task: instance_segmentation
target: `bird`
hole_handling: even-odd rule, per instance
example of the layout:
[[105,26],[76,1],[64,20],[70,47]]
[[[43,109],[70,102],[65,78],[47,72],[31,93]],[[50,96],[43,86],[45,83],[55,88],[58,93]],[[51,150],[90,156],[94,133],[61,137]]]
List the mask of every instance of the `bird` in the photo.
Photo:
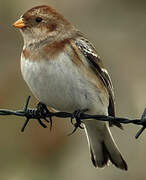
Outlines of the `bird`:
[[[104,67],[101,59],[97,52],[95,47],[81,31],[80,31],[60,13],[50,6],[46,5],[40,5],[32,8],[25,12],[13,25],[14,27],[19,29],[23,37],[24,43],[23,49],[21,55],[21,72],[25,81],[34,95],[40,102],[57,111],[74,112],[77,110],[82,110],[87,109],[88,114],[94,115],[92,114],[111,116],[115,117],[115,102],[113,86],[109,75],[107,71]],[[93,119],[83,120],[84,128],[88,143],[92,161],[94,166],[101,168],[109,164],[109,161],[117,167],[123,170],[127,170],[128,167],[119,150],[113,138],[109,128],[109,124],[105,122]],[[122,128],[121,123],[115,123],[118,127]]]

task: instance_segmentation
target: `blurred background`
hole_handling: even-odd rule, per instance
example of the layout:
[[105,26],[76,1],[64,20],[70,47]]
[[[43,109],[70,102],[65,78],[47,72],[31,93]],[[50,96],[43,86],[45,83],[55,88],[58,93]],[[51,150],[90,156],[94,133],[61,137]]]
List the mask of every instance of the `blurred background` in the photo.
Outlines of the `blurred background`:
[[[121,116],[131,118],[139,118],[141,115],[146,105],[146,1],[142,0],[48,0],[31,0],[27,1],[21,0],[0,0],[0,108],[19,109],[23,108],[26,99],[31,93],[22,78],[20,70],[20,55],[23,45],[23,41],[19,32],[12,27],[12,23],[16,20],[27,10],[34,6],[45,4],[52,5],[59,11],[79,29],[87,35],[90,40],[94,43],[108,70],[112,78],[115,90],[116,102],[116,108],[117,116]],[[46,180],[50,179],[57,180],[68,180],[81,179],[86,180],[90,179],[95,180],[113,180],[120,179],[136,180],[138,179],[145,180],[146,176],[145,172],[146,168],[145,164],[146,160],[145,152],[146,150],[146,132],[136,141],[134,137],[139,127],[132,125],[128,125],[124,126],[124,132],[114,127],[112,129],[113,135],[124,157],[128,164],[129,168],[128,172],[124,172],[111,165],[102,169],[95,169],[91,162],[88,150],[86,138],[82,129],[73,135],[68,137],[67,134],[71,132],[73,128],[68,120],[64,119],[55,119],[53,125],[53,129],[50,133],[49,128],[43,129],[36,121],[32,120],[23,134],[20,130],[24,122],[23,118],[12,117],[7,116],[5,117],[0,117],[0,180],[39,180],[41,179]],[[35,107],[37,102],[35,98],[32,96],[30,107]]]

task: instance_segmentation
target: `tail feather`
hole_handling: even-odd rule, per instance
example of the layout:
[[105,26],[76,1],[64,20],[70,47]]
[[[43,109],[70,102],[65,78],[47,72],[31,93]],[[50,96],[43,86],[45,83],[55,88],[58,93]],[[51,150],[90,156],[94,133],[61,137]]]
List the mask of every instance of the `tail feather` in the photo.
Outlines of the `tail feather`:
[[108,164],[109,159],[116,167],[117,167],[124,170],[127,170],[128,168],[126,163],[122,157],[122,156],[113,138],[109,129],[106,125],[105,123],[98,122],[94,120],[90,120],[85,122],[85,130],[87,137],[90,150],[91,154],[91,159],[95,167],[103,167]]
[[99,146],[102,148],[102,154],[103,152],[102,157],[100,160],[96,160],[98,159],[94,156],[94,153],[92,149],[91,148],[90,146],[91,159],[94,166],[97,167],[97,166],[102,168],[103,167],[108,164],[109,158],[108,152],[107,151],[105,147],[104,149],[104,143],[102,147],[102,145]]

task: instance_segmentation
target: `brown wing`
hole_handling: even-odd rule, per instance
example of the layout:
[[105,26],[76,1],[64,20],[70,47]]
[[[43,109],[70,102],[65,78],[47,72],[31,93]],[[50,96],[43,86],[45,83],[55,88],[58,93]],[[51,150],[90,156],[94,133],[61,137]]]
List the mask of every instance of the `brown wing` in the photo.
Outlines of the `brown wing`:
[[[86,39],[85,38],[81,38],[81,39],[76,40],[76,42],[75,42],[77,46],[81,52],[85,57],[93,71],[94,71],[101,80],[105,86],[108,91],[109,95],[109,103],[108,112],[109,116],[115,116],[115,104],[114,97],[113,86],[109,75],[107,71],[103,67],[102,62],[100,58],[97,54],[95,49],[91,43]],[[122,127],[120,123],[115,123],[113,124],[119,127],[122,128]]]

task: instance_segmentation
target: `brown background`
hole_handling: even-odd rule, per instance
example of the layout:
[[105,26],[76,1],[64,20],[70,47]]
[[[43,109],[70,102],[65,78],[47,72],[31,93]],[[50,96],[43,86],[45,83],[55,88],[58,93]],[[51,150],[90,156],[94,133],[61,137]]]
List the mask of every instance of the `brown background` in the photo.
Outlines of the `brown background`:
[[[21,77],[20,66],[20,55],[23,43],[20,33],[15,30],[11,25],[22,14],[28,9],[37,5],[48,4],[53,6],[63,13],[65,17],[71,21],[83,32],[84,32],[95,45],[107,68],[112,78],[115,90],[117,115],[132,118],[139,118],[146,104],[146,10],[146,1],[142,0],[55,0],[41,1],[31,0],[27,1],[21,0],[0,0],[0,108],[18,109],[22,108],[26,98],[31,93]],[[91,163],[86,140],[84,132],[80,130],[72,136],[68,138],[67,134],[73,129],[68,120],[56,119],[53,126],[53,130],[50,134],[49,129],[44,129],[39,126],[37,122],[31,121],[29,125],[24,133],[19,132],[24,121],[23,118],[11,117],[0,117],[0,180],[41,180],[55,179],[68,180],[80,179],[89,180],[107,180],[124,180],[122,179],[135,180],[137,179],[146,180],[146,167],[145,165],[146,157],[145,153],[146,149],[146,132],[136,141],[134,137],[138,127],[131,125],[126,125],[123,132],[116,128],[111,128],[116,141],[128,164],[129,168],[128,172],[124,172],[111,165],[103,169],[95,169]],[[30,106],[34,107],[37,102],[33,96]]]

